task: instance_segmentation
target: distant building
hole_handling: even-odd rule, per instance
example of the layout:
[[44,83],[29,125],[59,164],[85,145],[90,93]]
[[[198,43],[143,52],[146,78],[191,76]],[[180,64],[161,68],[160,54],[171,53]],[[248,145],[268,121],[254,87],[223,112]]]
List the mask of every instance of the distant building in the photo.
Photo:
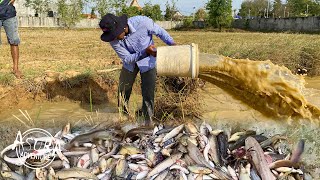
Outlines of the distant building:
[[173,16],[173,20],[178,20],[179,21],[183,19],[183,15],[178,11],[176,11]]
[[139,4],[137,0],[133,0],[130,5],[130,6],[135,7],[136,7],[140,10],[142,10],[142,8]]
[[82,14],[82,17],[88,19],[96,19],[97,17],[97,15],[93,14]]
[[[37,16],[35,10],[30,7],[27,7],[25,6],[26,0],[15,0],[14,6],[15,6],[17,13],[18,16]],[[57,9],[56,1],[54,0],[49,4],[49,11],[41,15],[47,17],[48,16],[53,17],[57,16]]]

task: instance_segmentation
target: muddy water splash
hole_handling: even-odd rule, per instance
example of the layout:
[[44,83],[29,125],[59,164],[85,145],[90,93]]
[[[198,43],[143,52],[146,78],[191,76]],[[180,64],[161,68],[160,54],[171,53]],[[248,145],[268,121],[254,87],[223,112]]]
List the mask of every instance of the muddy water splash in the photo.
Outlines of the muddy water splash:
[[320,109],[316,106],[308,102],[305,96],[308,92],[305,87],[305,81],[303,77],[292,74],[289,69],[274,64],[269,61],[253,61],[241,59],[233,59],[225,57],[218,57],[214,55],[206,54],[200,54],[200,73],[199,78],[211,82],[240,100],[269,117],[286,118],[292,117],[293,118],[320,119]]

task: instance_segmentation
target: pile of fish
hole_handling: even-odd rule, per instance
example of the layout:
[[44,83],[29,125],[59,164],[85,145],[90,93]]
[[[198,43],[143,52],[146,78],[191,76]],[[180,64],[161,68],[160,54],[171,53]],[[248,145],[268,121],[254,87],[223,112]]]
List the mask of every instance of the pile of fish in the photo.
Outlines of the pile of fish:
[[[300,140],[291,153],[285,154],[279,144],[287,138],[277,135],[268,138],[262,135],[257,135],[255,131],[246,131],[231,133],[214,129],[208,124],[204,122],[199,126],[191,122],[176,126],[169,126],[159,125],[152,127],[138,127],[125,132],[120,128],[113,127],[97,126],[85,132],[72,132],[69,123],[50,140],[52,148],[58,144],[62,151],[56,151],[53,162],[46,167],[33,170],[24,166],[28,158],[18,158],[14,149],[14,145],[10,145],[1,152],[2,161],[1,168],[1,175],[6,179],[17,179],[21,180],[30,179],[47,179],[51,180],[58,179],[151,179],[159,180],[166,179],[190,179],[217,179],[244,180],[251,179],[255,180],[296,179],[311,179],[310,175],[304,172],[300,158],[304,148],[304,140]],[[43,137],[37,137],[36,145],[40,145],[47,139]]]

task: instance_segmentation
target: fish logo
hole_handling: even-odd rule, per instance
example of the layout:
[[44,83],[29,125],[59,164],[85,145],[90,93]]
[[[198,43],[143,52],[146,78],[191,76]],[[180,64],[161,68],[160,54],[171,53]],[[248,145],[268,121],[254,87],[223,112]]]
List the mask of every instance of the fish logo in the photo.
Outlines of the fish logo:
[[55,139],[48,131],[38,128],[28,129],[25,133],[18,132],[15,140],[12,147],[12,150],[15,150],[19,161],[27,167],[33,169],[45,168],[52,163],[55,157],[56,152],[61,150],[60,143],[55,143]]

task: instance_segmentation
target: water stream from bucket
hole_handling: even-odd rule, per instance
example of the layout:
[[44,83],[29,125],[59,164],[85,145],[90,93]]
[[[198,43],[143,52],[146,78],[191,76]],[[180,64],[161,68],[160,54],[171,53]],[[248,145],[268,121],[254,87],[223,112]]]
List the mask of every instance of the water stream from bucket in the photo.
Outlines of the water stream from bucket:
[[276,65],[269,61],[253,61],[242,59],[233,59],[210,54],[204,54],[200,53],[200,70],[199,78],[214,84],[229,93],[235,98],[240,100],[268,117],[281,118],[289,118],[287,117],[308,119],[312,120],[316,119],[320,119],[320,108],[309,102],[306,97],[311,93],[310,89],[305,88],[305,81],[303,76],[294,75],[288,68]]

